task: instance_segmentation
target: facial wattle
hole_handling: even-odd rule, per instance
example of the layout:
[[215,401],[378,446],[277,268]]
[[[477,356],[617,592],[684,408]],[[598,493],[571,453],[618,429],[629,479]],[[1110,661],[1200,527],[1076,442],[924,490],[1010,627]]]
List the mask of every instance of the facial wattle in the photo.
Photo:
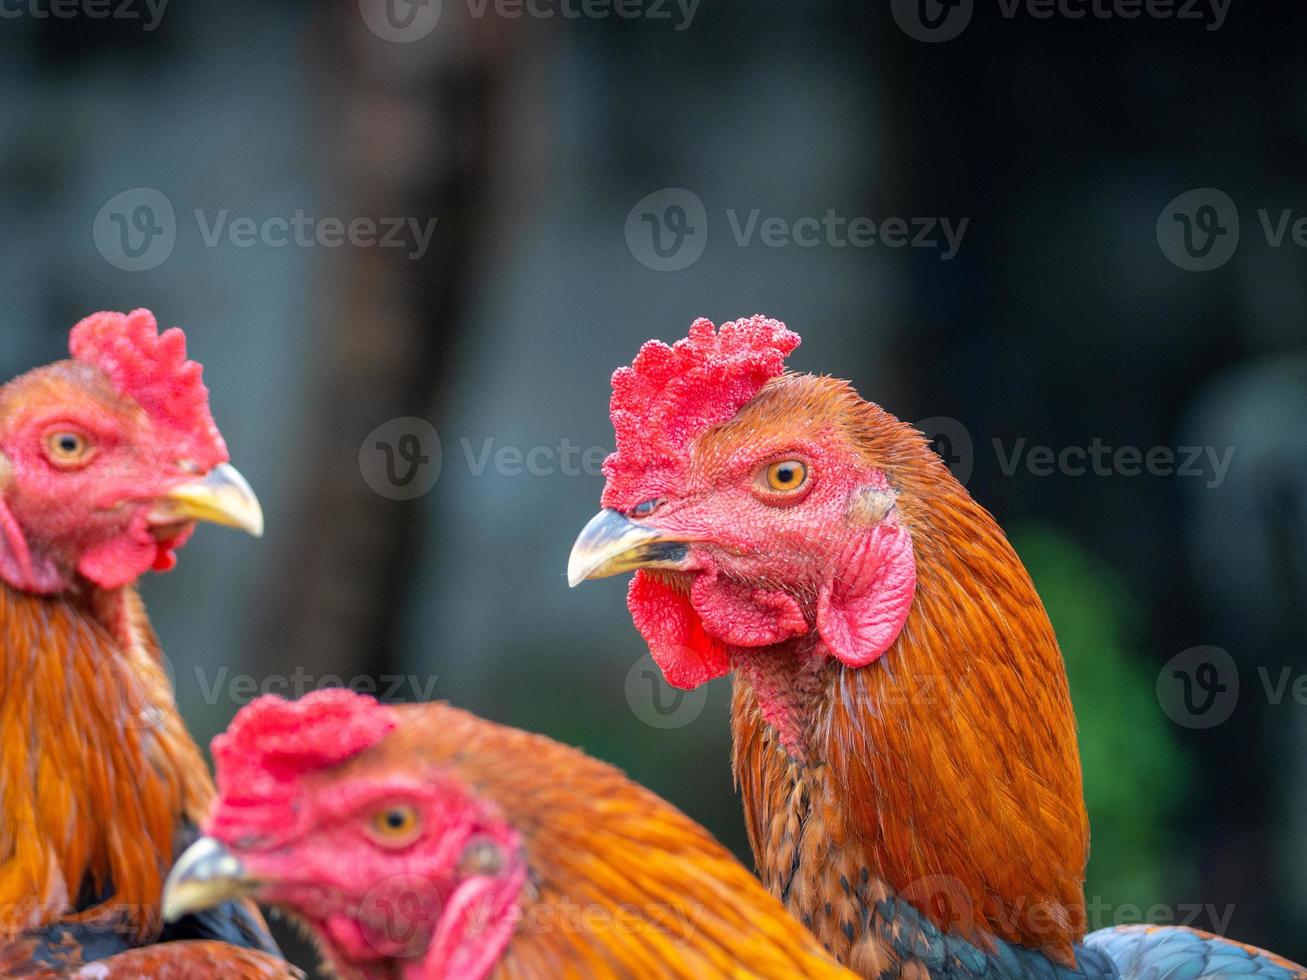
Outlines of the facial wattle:
[[714,565],[695,575],[690,591],[690,602],[706,630],[729,646],[744,647],[769,646],[808,632],[810,628],[801,608],[794,598],[782,590],[765,588],[724,578]]
[[178,525],[161,534],[152,527],[146,510],[142,508],[133,515],[129,524],[120,533],[89,546],[81,554],[77,563],[79,573],[102,588],[110,589],[120,587],[136,580],[148,570],[169,571],[176,565],[175,551],[182,546],[193,532],[192,524]]
[[654,659],[670,685],[689,690],[728,672],[731,666],[727,647],[755,647],[772,645],[809,632],[811,628],[798,602],[785,591],[764,588],[724,577],[711,559],[700,559],[696,572],[676,574],[689,577],[688,589],[683,576],[679,581],[644,570],[637,571],[628,592],[628,608]]

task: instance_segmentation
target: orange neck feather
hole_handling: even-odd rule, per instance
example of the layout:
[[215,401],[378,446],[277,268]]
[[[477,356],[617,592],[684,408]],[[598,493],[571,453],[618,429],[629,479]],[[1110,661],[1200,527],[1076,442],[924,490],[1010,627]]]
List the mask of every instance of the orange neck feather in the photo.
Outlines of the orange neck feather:
[[[913,538],[918,572],[917,595],[903,632],[879,662],[849,670],[816,649],[816,633],[768,650],[736,651],[735,771],[744,799],[751,842],[764,880],[835,950],[856,948],[853,936],[845,946],[838,921],[826,930],[812,917],[830,916],[833,874],[877,882],[914,902],[931,920],[987,949],[995,936],[1043,951],[1066,965],[1085,929],[1083,878],[1088,839],[1074,721],[1061,653],[1045,611],[1024,568],[992,517],[967,494],[915,432],[871,405],[860,403],[863,414],[852,428],[860,448],[886,470]],[[790,731],[778,733],[772,725],[779,711]],[[883,962],[874,948],[867,963]]]
[[443,704],[400,706],[406,722],[376,748],[348,764],[376,774],[390,765],[411,773],[422,759],[451,770],[479,797],[492,803],[521,834],[529,875],[521,902],[521,922],[494,973],[495,980],[552,976],[638,976],[656,974],[669,979],[738,976],[744,963],[752,976],[763,978],[844,978],[849,977],[723,846],[682,813],[611,766],[547,738],[494,724]]
[[35,596],[0,585],[0,693],[0,785],[5,788],[0,822],[0,906],[12,911],[0,925],[0,937],[76,914],[77,919],[107,914],[105,907],[78,910],[91,895],[96,903],[110,901],[138,941],[148,941],[159,928],[158,907],[163,876],[172,860],[175,836],[184,817],[199,823],[213,793],[204,761],[179,717],[157,645],[138,595],[132,587],[106,592],[89,588],[60,597]]

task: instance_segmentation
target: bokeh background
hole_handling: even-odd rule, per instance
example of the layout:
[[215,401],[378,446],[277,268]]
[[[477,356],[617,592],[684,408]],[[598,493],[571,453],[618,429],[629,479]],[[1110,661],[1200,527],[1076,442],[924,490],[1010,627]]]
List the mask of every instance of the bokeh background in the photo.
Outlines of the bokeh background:
[[[262,495],[269,523],[264,541],[202,529],[174,573],[144,585],[189,724],[206,742],[260,686],[283,694],[341,682],[400,698],[437,697],[586,748],[680,805],[744,857],[748,852],[728,764],[728,679],[680,699],[659,684],[625,610],[620,579],[568,591],[563,570],[573,535],[598,506],[597,462],[610,445],[607,376],[649,337],[678,338],[693,318],[772,314],[804,335],[793,366],[852,378],[861,393],[922,426],[1015,541],[1051,610],[1071,671],[1094,837],[1087,887],[1092,924],[1183,920],[1307,959],[1307,776],[1307,655],[1307,282],[1300,217],[1307,216],[1307,63],[1300,57],[1307,7],[1198,4],[871,4],[626,0],[623,18],[601,0],[336,0],[186,4],[80,0],[56,17],[46,0],[0,3],[0,292],[0,376],[61,356],[70,324],[92,310],[146,307],[187,330],[235,461]],[[1077,469],[1101,445],[1098,472]]]

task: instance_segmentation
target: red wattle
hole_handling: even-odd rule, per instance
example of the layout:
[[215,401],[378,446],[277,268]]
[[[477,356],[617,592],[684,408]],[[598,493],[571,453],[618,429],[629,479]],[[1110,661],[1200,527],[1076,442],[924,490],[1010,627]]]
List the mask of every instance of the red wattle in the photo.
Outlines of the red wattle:
[[628,605],[634,624],[645,640],[655,661],[669,684],[682,689],[692,689],[727,673],[731,666],[723,643],[706,632],[703,622],[691,603],[689,595],[673,588],[642,569],[633,576],[628,592]]
[[151,567],[155,572],[164,573],[172,571],[177,566],[177,558],[175,552],[170,545],[166,545],[162,543],[158,545],[154,561]]
[[714,567],[697,574],[690,591],[690,600],[705,629],[725,644],[742,647],[768,646],[808,632],[810,628],[798,603],[788,594],[779,590],[768,590],[721,578]]

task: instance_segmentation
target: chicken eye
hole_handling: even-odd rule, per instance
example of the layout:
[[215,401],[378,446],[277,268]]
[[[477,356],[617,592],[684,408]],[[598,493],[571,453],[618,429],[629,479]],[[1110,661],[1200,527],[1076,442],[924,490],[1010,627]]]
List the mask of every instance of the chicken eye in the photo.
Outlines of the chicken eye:
[[785,460],[772,463],[767,466],[764,475],[767,486],[770,490],[778,492],[790,492],[798,489],[803,486],[807,478],[807,469],[805,464],[798,460]]
[[419,818],[417,812],[411,805],[394,805],[379,811],[372,816],[370,823],[375,836],[384,842],[395,843],[403,843],[415,835],[419,825]]
[[660,506],[665,502],[662,498],[653,498],[641,502],[631,509],[630,516],[634,518],[641,518],[649,516]]
[[92,448],[89,439],[80,433],[69,430],[58,430],[48,434],[45,439],[46,452],[51,461],[61,467],[74,466],[86,462],[90,455]]

